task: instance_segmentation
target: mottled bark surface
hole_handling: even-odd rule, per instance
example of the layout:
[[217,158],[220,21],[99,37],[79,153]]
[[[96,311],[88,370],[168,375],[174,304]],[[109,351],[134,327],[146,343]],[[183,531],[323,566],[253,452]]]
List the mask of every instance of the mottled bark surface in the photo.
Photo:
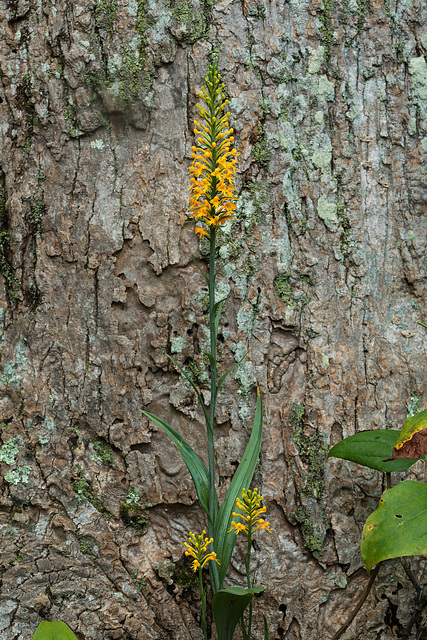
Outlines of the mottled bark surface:
[[[184,225],[195,104],[211,51],[218,52],[240,155],[238,220],[221,235],[219,252],[227,265],[220,277],[220,291],[230,293],[220,331],[221,367],[231,366],[253,344],[246,362],[229,378],[221,397],[216,437],[221,491],[231,479],[249,437],[257,382],[265,397],[265,433],[256,482],[265,498],[274,534],[259,536],[253,556],[258,583],[267,586],[256,607],[255,636],[261,638],[261,610],[267,617],[271,639],[308,640],[332,637],[367,584],[358,546],[364,520],[376,506],[385,481],[379,473],[325,457],[329,446],[356,431],[402,425],[408,410],[425,409],[426,330],[415,323],[426,320],[427,9],[423,0],[243,0],[55,0],[0,1],[1,134],[0,181],[1,455],[0,519],[1,551],[0,638],[29,640],[41,619],[64,619],[81,639],[199,639],[198,596],[182,547],[188,531],[206,526],[196,502],[194,489],[176,447],[139,413],[142,407],[165,418],[205,457],[202,418],[194,397],[168,362],[165,352],[171,353],[203,383],[206,372],[206,290],[190,256],[205,260],[191,225]],[[398,560],[385,564],[369,599],[344,639],[380,640],[400,638],[413,613],[415,591]],[[245,582],[239,542],[229,579],[235,584]],[[422,462],[407,477],[425,479]],[[425,572],[420,560],[413,563],[421,581]]]

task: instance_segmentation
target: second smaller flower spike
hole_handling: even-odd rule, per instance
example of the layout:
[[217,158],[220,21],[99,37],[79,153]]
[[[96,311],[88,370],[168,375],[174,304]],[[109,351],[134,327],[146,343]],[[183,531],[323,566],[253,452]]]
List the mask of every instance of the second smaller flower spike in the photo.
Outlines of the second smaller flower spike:
[[207,531],[203,530],[202,534],[199,535],[189,532],[189,543],[185,542],[184,545],[186,548],[185,555],[193,557],[192,567],[194,572],[202,568],[210,561],[214,561],[220,564],[218,560],[215,552],[207,552],[209,545],[213,542],[213,538],[204,537]]
[[261,505],[263,497],[258,494],[258,490],[256,487],[253,491],[242,489],[241,499],[236,498],[236,506],[243,513],[233,512],[233,516],[241,518],[243,522],[238,522],[232,521],[230,531],[235,531],[236,533],[243,532],[249,536],[258,530],[266,530],[271,534],[270,523],[259,516],[266,512],[266,507]]

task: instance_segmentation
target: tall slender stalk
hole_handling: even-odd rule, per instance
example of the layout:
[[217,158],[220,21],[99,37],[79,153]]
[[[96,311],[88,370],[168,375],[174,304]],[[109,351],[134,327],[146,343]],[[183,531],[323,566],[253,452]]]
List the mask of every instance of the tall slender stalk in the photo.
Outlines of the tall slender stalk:
[[[215,471],[214,440],[213,436],[215,415],[215,409],[217,389],[217,364],[216,349],[217,339],[215,323],[215,257],[216,227],[210,229],[210,250],[209,273],[209,314],[210,336],[210,344],[211,390],[211,396],[209,410],[209,422],[206,423],[207,431],[208,460],[209,468],[209,509],[208,528],[209,534],[212,538],[213,534],[215,515]],[[215,593],[219,588],[219,578],[217,566],[214,562],[210,566],[213,579],[212,584]]]
[[[246,573],[247,581],[247,587],[250,589],[252,586],[252,581],[250,575],[251,548],[252,546],[252,523],[250,523],[248,529],[248,537],[247,552],[245,560]],[[249,613],[247,635],[247,640],[250,640],[251,634],[252,622],[253,604],[252,599],[249,604]]]
[[204,636],[204,640],[207,640],[207,635],[206,612],[206,593],[203,586],[202,572],[202,568],[200,566],[198,570],[199,574],[199,586],[201,597],[202,612],[201,613],[201,624]]

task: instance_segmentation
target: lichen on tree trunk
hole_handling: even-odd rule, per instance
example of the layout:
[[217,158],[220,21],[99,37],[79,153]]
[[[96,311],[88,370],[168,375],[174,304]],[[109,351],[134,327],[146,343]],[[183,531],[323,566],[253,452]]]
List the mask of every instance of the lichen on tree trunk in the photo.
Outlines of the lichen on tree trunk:
[[[197,586],[183,553],[187,530],[206,527],[191,481],[173,444],[141,415],[141,407],[166,418],[205,457],[201,410],[165,354],[171,353],[204,386],[206,379],[206,288],[191,258],[206,260],[206,248],[186,223],[188,174],[197,97],[211,55],[215,55],[228,92],[239,157],[237,218],[220,233],[218,252],[227,265],[219,277],[219,292],[229,295],[219,336],[223,369],[243,357],[250,339],[253,349],[223,387],[216,434],[220,488],[227,486],[248,440],[257,382],[264,395],[265,425],[262,455],[256,475],[274,532],[252,553],[257,582],[267,587],[257,606],[266,614],[271,638],[310,640],[332,637],[367,584],[358,547],[362,523],[377,504],[384,482],[379,473],[325,458],[329,447],[343,437],[365,429],[401,426],[408,412],[425,408],[426,330],[416,322],[425,321],[426,298],[427,10],[422,0],[385,1],[219,0],[128,0],[37,3],[33,0],[0,2],[0,119],[2,154],[0,160],[0,333],[1,347],[0,400],[0,497],[1,573],[0,636],[6,640],[29,639],[41,619],[63,619],[81,639],[199,638]],[[416,593],[398,561],[383,566],[376,587],[344,638],[369,640],[401,637],[411,617]],[[238,546],[229,581],[244,583],[243,547]],[[409,477],[426,479],[422,463],[417,463]],[[255,617],[254,633],[262,637],[262,620]],[[413,566],[421,577],[426,566],[418,559]]]

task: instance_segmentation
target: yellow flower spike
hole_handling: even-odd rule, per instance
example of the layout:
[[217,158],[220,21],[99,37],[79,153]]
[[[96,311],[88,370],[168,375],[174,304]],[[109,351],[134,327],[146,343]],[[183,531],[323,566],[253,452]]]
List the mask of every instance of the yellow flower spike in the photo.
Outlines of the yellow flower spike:
[[[190,212],[189,217],[200,220],[208,226],[215,227],[224,224],[227,220],[232,219],[236,209],[234,180],[236,169],[238,152],[230,147],[235,139],[231,135],[234,131],[229,124],[230,113],[225,111],[225,107],[229,103],[223,92],[224,86],[217,71],[216,65],[211,65],[205,80],[205,87],[200,90],[199,97],[206,104],[197,103],[196,107],[199,111],[201,122],[196,120],[194,132],[199,146],[192,148],[192,164],[190,168],[191,180]],[[197,226],[196,231],[197,235],[208,235],[207,230]]]
[[213,542],[213,538],[209,538],[205,537],[207,531],[203,530],[202,534],[199,535],[189,532],[188,543],[184,541],[184,545],[186,548],[185,555],[188,556],[193,557],[192,566],[194,573],[197,569],[201,569],[210,561],[214,561],[220,564],[218,560],[215,552],[210,552],[206,553],[209,546]]
[[233,516],[241,518],[244,522],[237,522],[232,521],[230,531],[234,530],[237,534],[242,531],[246,533],[249,537],[258,530],[266,530],[271,534],[270,524],[259,516],[266,512],[266,507],[261,505],[264,496],[259,495],[257,488],[247,491],[243,487],[241,497],[236,499],[236,506],[243,513],[237,513],[233,512]]

